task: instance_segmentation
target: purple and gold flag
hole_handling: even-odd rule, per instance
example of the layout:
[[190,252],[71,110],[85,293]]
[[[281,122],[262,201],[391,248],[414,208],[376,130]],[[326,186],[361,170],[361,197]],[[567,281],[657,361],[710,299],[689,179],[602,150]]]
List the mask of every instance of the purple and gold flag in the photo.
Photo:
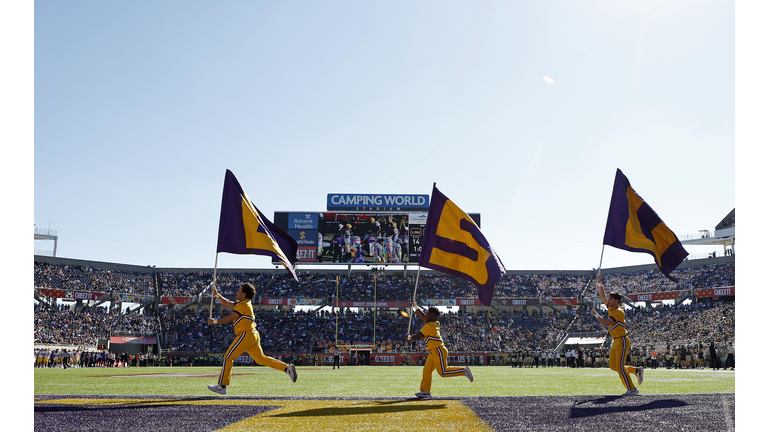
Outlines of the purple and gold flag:
[[479,299],[483,305],[490,306],[496,283],[506,271],[502,263],[471,217],[445,196],[434,185],[422,242],[422,249],[419,261],[419,265],[459,277],[469,281],[477,286]]
[[298,282],[294,266],[297,259],[298,246],[296,240],[268,220],[253,204],[247,196],[232,172],[227,169],[225,177],[222,200],[217,248],[217,253],[222,252],[237,254],[244,254],[267,255],[279,260]]
[[688,254],[676,236],[665,224],[651,207],[634,191],[625,175],[617,168],[603,244],[612,246],[627,251],[648,253],[653,256],[662,273],[671,280],[678,281],[669,274],[674,270],[684,261]]

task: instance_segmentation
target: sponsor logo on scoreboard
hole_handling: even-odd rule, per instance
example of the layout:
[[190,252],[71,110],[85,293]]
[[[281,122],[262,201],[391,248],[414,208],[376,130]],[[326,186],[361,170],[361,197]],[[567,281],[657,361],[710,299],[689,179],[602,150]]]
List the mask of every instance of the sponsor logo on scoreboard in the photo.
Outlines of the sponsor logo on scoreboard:
[[288,230],[288,234],[297,241],[298,246],[316,246],[318,241],[317,230]]
[[318,213],[289,213],[288,217],[288,221],[287,230],[318,230],[318,221],[319,217]]
[[317,246],[298,246],[297,255],[297,260],[300,262],[315,262],[317,259]]

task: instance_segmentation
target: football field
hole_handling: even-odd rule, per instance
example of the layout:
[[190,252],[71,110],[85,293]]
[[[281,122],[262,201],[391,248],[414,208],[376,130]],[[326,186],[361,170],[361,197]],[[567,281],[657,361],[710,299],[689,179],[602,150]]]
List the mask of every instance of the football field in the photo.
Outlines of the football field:
[[235,367],[226,396],[211,393],[206,386],[217,382],[219,367],[34,369],[34,421],[36,430],[174,430],[347,430],[364,428],[370,430],[404,430],[427,425],[432,429],[501,431],[524,430],[598,430],[613,422],[632,424],[627,430],[733,430],[735,426],[735,371],[647,369],[638,396],[620,397],[624,390],[616,373],[606,369],[472,367],[474,383],[464,377],[442,378],[434,373],[431,400],[418,400],[413,394],[419,390],[422,367],[373,367],[359,366],[333,370],[329,367],[298,367],[298,380],[293,384],[285,373],[262,367]]

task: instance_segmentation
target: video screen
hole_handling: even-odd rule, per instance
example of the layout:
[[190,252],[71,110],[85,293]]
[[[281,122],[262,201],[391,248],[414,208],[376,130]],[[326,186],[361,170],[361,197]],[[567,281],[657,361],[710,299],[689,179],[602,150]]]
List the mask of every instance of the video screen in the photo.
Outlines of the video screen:
[[[275,212],[274,223],[294,238],[298,244],[298,262],[307,263],[326,263],[347,264],[417,263],[421,252],[421,241],[427,216],[427,212],[395,213],[329,212]],[[480,226],[480,213],[468,213],[471,218]]]
[[[395,214],[337,213],[325,212],[321,213],[275,212],[274,224],[283,229],[299,243],[299,262],[376,264],[383,263],[412,263],[418,261],[418,254],[414,254],[410,249],[411,241],[410,231],[412,224],[421,229],[426,219],[426,213]],[[417,229],[419,235],[423,230]]]

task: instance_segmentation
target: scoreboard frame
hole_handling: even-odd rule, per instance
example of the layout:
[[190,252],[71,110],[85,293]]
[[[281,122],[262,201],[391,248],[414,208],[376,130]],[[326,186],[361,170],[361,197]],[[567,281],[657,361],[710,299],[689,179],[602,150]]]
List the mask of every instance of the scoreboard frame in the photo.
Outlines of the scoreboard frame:
[[[384,212],[368,211],[328,211],[324,212],[288,211],[275,211],[273,222],[296,240],[299,246],[297,263],[325,265],[332,264],[340,265],[417,264],[421,249],[421,241],[428,212],[388,211]],[[479,227],[481,218],[479,213],[468,213]]]

